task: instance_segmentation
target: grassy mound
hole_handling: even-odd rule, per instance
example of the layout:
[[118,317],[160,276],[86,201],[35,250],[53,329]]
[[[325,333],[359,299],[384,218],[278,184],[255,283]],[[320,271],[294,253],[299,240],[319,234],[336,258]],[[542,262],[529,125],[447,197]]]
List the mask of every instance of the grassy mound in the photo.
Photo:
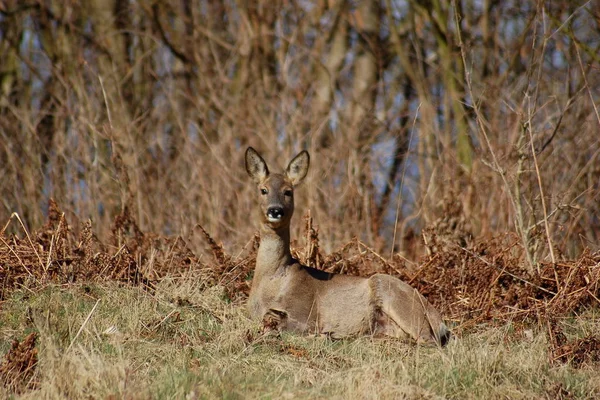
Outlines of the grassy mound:
[[427,238],[429,254],[416,266],[398,256],[386,259],[356,239],[327,255],[320,247],[318,233],[307,216],[305,245],[294,244],[294,253],[301,261],[325,270],[368,276],[379,271],[396,275],[420,289],[444,313],[457,337],[447,349],[420,347],[391,340],[360,339],[340,341],[284,334],[280,337],[264,336],[259,325],[249,320],[244,311],[258,240],[256,235],[238,256],[232,256],[202,228],[198,229],[206,243],[206,253],[197,256],[182,237],[170,238],[141,232],[127,211],[115,220],[110,243],[103,243],[94,236],[89,222],[76,238],[58,205],[51,203],[48,221],[40,230],[3,238],[0,252],[2,299],[0,312],[3,360],[0,369],[4,396],[59,398],[211,398],[236,397],[431,398],[445,397],[462,398],[585,398],[600,393],[597,371],[600,364],[597,307],[600,255],[585,251],[578,260],[562,260],[555,265],[543,262],[536,271],[527,271],[518,240],[508,235],[462,247],[447,245],[432,231]]

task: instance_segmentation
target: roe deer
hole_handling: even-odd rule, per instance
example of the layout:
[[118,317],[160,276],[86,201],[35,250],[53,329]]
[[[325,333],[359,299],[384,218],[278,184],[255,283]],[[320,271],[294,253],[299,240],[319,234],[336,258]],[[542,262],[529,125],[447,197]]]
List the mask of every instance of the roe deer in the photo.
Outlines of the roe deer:
[[293,190],[307,175],[310,159],[308,152],[302,151],[289,164],[284,174],[270,173],[265,160],[250,146],[245,153],[246,171],[257,185],[260,199],[260,227],[261,237],[248,304],[249,314],[269,327],[306,333],[324,334],[337,338],[366,334],[399,338],[411,338],[418,342],[431,342],[444,346],[451,335],[439,313],[418,291],[399,279],[386,274],[377,274],[368,278],[329,273],[302,265],[290,255],[290,223],[294,208]]

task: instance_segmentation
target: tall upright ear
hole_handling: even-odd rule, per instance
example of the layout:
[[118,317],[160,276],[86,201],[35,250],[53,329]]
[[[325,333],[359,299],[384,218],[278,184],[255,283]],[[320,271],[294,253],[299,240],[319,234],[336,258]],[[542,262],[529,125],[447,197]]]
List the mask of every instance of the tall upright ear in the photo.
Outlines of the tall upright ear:
[[266,163],[256,150],[249,146],[245,154],[245,164],[246,170],[248,174],[257,184],[261,182],[268,177],[269,171]]
[[290,162],[287,168],[286,173],[287,177],[291,180],[292,185],[296,186],[303,181],[307,174],[309,167],[310,161],[310,157],[308,151],[302,151]]

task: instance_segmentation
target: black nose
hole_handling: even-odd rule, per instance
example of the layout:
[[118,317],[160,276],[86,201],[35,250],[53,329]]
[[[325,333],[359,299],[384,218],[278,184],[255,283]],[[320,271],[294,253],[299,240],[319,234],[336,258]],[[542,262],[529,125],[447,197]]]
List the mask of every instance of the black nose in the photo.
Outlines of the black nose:
[[274,219],[279,219],[283,217],[284,213],[284,212],[283,208],[279,207],[269,207],[267,211],[267,216]]

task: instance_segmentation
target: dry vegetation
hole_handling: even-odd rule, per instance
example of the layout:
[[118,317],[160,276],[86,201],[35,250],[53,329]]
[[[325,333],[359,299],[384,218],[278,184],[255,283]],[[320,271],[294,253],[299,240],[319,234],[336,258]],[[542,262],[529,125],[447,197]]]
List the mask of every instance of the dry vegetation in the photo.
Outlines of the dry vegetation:
[[[0,257],[0,397],[41,398],[211,398],[238,397],[429,398],[590,398],[600,396],[600,150],[600,18],[598,1],[482,1],[280,2],[91,0],[87,2],[34,0],[0,2],[0,188],[2,192]],[[298,189],[298,214],[293,223],[293,253],[304,263],[330,271],[361,275],[386,272],[410,282],[445,314],[457,337],[445,350],[367,338],[339,341],[293,336],[265,337],[243,312],[259,239],[251,218],[255,195],[242,167],[245,146],[254,145],[271,163],[284,161],[304,147],[313,159],[307,183]]]
[[[261,329],[242,312],[256,253],[256,236],[239,256],[231,256],[200,225],[198,229],[206,243],[205,259],[194,254],[184,239],[144,234],[127,213],[117,216],[108,245],[93,236],[89,225],[75,238],[62,212],[51,202],[48,222],[39,231],[5,239],[2,249],[2,335],[6,342],[0,373],[7,394],[52,398],[108,397],[119,398],[278,397],[282,396],[395,398],[452,397],[461,398],[502,397],[591,398],[600,394],[600,345],[598,312],[600,253],[585,252],[576,260],[563,260],[556,264],[540,263],[539,270],[530,273],[523,265],[523,248],[512,235],[443,250],[439,238],[430,232],[431,253],[415,265],[397,257],[387,260],[356,238],[329,255],[322,252],[310,216],[306,215],[306,244],[293,250],[301,261],[332,271],[369,275],[379,271],[395,274],[412,283],[445,312],[457,337],[446,349],[418,348],[406,343],[365,338],[340,342],[287,335],[280,337],[264,336]],[[28,335],[21,344],[13,338]],[[38,335],[43,342],[36,348]]]

